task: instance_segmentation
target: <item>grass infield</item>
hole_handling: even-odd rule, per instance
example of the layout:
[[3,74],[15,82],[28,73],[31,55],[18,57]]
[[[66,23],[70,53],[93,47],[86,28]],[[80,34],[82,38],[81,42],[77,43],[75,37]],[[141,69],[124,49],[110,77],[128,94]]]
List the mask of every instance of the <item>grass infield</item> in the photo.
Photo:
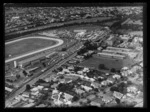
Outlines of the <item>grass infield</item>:
[[14,56],[25,54],[29,52],[30,52],[40,49],[55,45],[57,42],[53,40],[42,39],[38,38],[31,38],[29,39],[21,40],[16,42],[5,45],[5,58],[8,58],[9,55]]

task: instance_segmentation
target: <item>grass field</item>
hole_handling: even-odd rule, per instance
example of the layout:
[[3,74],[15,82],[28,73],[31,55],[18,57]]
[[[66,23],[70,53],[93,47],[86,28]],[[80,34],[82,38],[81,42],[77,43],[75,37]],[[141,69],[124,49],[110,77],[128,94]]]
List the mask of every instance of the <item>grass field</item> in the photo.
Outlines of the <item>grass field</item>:
[[84,61],[78,65],[89,67],[91,67],[97,69],[98,69],[99,64],[104,64],[107,68],[112,69],[110,68],[114,68],[118,70],[122,68],[124,66],[131,66],[129,65],[133,64],[132,60],[128,59],[120,60],[118,58],[118,60],[106,58],[101,57],[97,58],[98,57],[93,57],[89,59]]
[[32,38],[28,39],[22,40],[16,42],[5,45],[5,58],[7,58],[9,54],[10,55],[14,56],[18,55],[25,54],[29,52],[30,52],[43,48],[54,45],[55,43],[56,45],[56,41],[44,39],[36,38]]

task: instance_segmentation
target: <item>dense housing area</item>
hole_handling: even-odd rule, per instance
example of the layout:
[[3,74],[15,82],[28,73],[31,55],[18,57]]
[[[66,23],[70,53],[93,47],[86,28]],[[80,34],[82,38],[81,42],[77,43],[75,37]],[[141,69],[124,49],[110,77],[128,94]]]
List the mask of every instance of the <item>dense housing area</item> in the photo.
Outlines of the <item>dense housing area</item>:
[[[100,107],[143,107],[143,32],[142,7],[136,7],[28,7],[30,8],[22,7],[5,7],[5,30],[6,36],[5,51],[5,106],[8,108],[23,107],[75,107],[93,106]],[[48,38],[50,40],[45,40],[44,38]],[[34,39],[29,37],[37,37]],[[21,39],[21,41],[17,40]],[[51,41],[56,40],[58,41]]]

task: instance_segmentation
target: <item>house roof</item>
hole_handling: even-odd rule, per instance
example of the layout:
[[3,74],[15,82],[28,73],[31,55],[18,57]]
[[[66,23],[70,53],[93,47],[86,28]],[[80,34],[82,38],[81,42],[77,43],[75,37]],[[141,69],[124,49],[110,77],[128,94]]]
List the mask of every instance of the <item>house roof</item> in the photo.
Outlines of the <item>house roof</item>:
[[101,98],[97,98],[91,102],[95,102],[101,104],[101,105],[104,104],[104,103]]
[[73,98],[73,96],[69,94],[65,93],[64,94],[65,99],[69,99]]
[[122,93],[114,91],[113,95],[117,98],[119,99],[124,95]]
[[112,99],[113,98],[104,94],[102,100],[108,102],[106,101],[111,101]]
[[93,95],[90,95],[86,97],[91,100],[95,98],[97,96]]

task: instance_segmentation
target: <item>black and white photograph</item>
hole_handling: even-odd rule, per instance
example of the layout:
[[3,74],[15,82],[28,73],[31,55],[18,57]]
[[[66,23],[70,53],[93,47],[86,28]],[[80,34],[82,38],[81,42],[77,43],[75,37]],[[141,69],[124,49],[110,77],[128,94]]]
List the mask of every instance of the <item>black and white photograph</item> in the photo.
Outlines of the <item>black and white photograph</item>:
[[109,108],[116,107],[139,108],[144,108],[144,81],[143,48],[144,32],[143,28],[144,17],[143,4],[132,4],[132,3],[117,5],[118,4],[112,5],[86,4],[70,5],[66,3],[59,5],[55,4],[45,5],[38,4],[34,5],[12,3],[4,5],[4,49],[5,53],[4,72],[5,99],[4,103],[6,108],[57,108],[84,107]]

